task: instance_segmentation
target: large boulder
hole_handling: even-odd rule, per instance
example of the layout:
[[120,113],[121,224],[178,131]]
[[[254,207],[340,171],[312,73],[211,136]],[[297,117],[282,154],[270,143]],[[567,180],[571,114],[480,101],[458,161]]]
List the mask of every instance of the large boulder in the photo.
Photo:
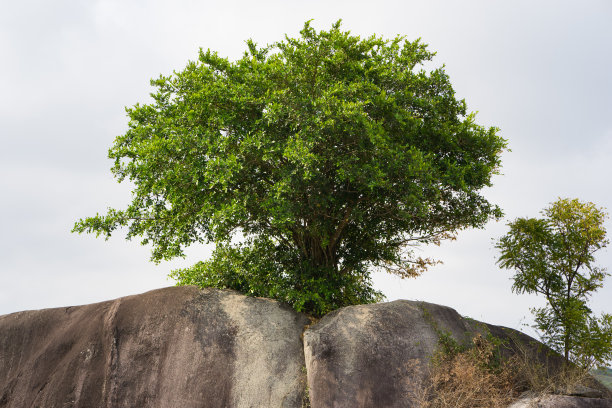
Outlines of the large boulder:
[[305,385],[303,348],[300,336],[309,319],[274,301],[243,296],[233,291],[209,289],[201,290],[194,287],[173,287],[90,305],[23,312],[0,316],[0,407],[165,407],[301,407]]
[[470,328],[454,310],[446,307],[407,301],[345,307],[325,316],[317,323],[304,333],[304,344],[310,400],[312,408],[385,407],[389,408],[410,406],[410,398],[420,380],[413,375],[416,366],[430,357],[438,345],[439,334],[435,330],[445,330],[464,341]]
[[462,317],[454,310],[448,307],[422,302],[399,300],[392,302],[368,305],[350,306],[328,314],[304,333],[304,344],[310,400],[312,408],[395,407],[417,407],[427,380],[427,368],[435,351],[440,347],[441,341],[455,345],[469,345],[476,334],[502,340],[501,354],[529,353],[529,360],[539,361],[553,370],[561,364],[561,358],[530,337],[515,330],[486,324]]
[[[173,287],[90,305],[23,312],[0,316],[0,408],[19,407],[53,408],[84,407],[90,408],[143,407],[176,408],[215,407],[307,407],[307,388],[312,408],[417,407],[421,391],[428,386],[426,369],[440,344],[469,344],[477,333],[504,340],[501,350],[505,354],[528,353],[528,360],[538,360],[553,369],[561,357],[549,353],[539,342],[517,331],[464,318],[451,308],[422,302],[403,301],[347,307],[331,313],[312,325],[307,317],[275,301],[244,296],[230,290],[200,289],[193,287]],[[523,399],[515,408],[531,405],[545,408],[560,407],[612,407],[610,400],[576,397],[594,394],[596,389],[573,389],[574,397],[550,396],[539,399]]]

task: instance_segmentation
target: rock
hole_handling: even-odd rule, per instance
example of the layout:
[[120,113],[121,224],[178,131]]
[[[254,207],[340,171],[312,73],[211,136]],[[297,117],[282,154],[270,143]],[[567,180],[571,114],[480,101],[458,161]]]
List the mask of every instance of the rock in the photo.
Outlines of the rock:
[[539,397],[533,397],[529,396],[522,398],[511,405],[507,408],[612,408],[612,400],[608,399],[591,398],[571,396],[553,395],[547,395]]
[[[403,301],[347,307],[331,313],[303,332],[310,319],[275,301],[243,296],[234,291],[185,287],[173,287],[90,305],[23,312],[0,316],[0,408],[34,407],[39,408],[98,408],[145,407],[149,408],[252,407],[292,408],[305,406],[306,382],[312,408],[418,407],[416,402],[426,387],[428,365],[442,338],[449,344],[470,344],[475,334],[491,335],[506,341],[500,350],[507,355],[525,352],[528,360],[538,360],[553,370],[563,357],[549,353],[541,343],[517,331],[464,318],[451,308],[422,302]],[[512,407],[612,407],[610,400],[564,396],[549,396],[539,399],[528,395]],[[596,396],[598,390],[584,387],[571,390],[581,396]]]
[[[328,314],[304,333],[304,344],[310,400],[312,408],[395,407],[417,407],[416,400],[423,389],[428,365],[441,337],[453,338],[457,344],[469,344],[476,333],[488,333],[498,338],[508,340],[502,351],[508,355],[516,353],[520,347],[532,348],[531,343],[541,346],[539,342],[515,330],[490,325],[463,318],[453,308],[422,302],[399,300],[394,302],[347,307]],[[554,364],[555,356],[548,357],[544,352],[535,351],[534,358]]]
[[603,398],[604,394],[602,391],[581,385],[577,385],[567,392],[567,395],[580,397],[593,398]]
[[0,316],[0,407],[165,407],[301,407],[305,384],[303,348],[300,336],[309,319],[274,301],[243,296],[233,291],[209,289],[201,290],[194,287],[172,287],[91,305],[23,312]]
[[352,306],[338,310],[324,317],[304,333],[304,342],[310,401],[313,408],[332,407],[336,408],[369,407],[384,407],[388,408],[409,406],[414,393],[421,387],[422,369],[438,345],[439,331],[448,332],[461,341],[468,341],[471,328],[452,308],[430,304],[401,300],[388,303]]

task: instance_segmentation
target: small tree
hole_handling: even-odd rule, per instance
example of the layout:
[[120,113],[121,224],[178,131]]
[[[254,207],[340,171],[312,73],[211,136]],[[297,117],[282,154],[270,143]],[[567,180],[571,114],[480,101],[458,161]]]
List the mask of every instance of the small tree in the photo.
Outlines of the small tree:
[[535,326],[541,333],[543,341],[553,349],[563,354],[567,362],[572,361],[587,369],[594,364],[603,365],[612,358],[612,315],[604,314],[599,318],[594,317],[586,302],[591,294],[603,285],[603,281],[608,274],[604,269],[594,265],[594,253],[608,244],[604,222],[607,216],[605,212],[590,202],[584,203],[576,199],[560,199],[543,210],[544,219],[519,218],[509,224],[510,231],[498,241],[496,247],[502,252],[497,262],[501,267],[516,270],[512,290],[517,293],[537,293],[545,296],[548,303],[544,308],[531,308],[535,318]]
[[144,236],[142,244],[152,243],[154,262],[183,255],[183,248],[195,242],[214,242],[217,247],[211,259],[173,274],[179,283],[232,288],[254,295],[276,298],[291,303],[296,309],[321,314],[344,305],[376,301],[381,295],[371,288],[370,271],[378,266],[403,277],[418,275],[434,261],[415,257],[411,245],[439,242],[466,227],[482,227],[489,219],[501,216],[501,211],[478,193],[497,171],[505,141],[496,134],[496,129],[476,125],[463,100],[458,100],[442,67],[426,73],[420,66],[433,57],[424,44],[399,37],[389,41],[374,36],[364,39],[340,30],[339,21],[328,31],[317,32],[306,22],[299,38],[289,38],[262,49],[250,40],[244,57],[234,63],[209,51],[201,51],[197,62],[190,62],[184,71],[152,81],[157,88],[153,103],[128,109],[129,131],[116,139],[108,155],[116,161],[112,170],[119,181],[127,179],[134,183],[133,202],[126,208],[78,221],[73,230],[110,236],[117,227],[128,226],[127,237]]

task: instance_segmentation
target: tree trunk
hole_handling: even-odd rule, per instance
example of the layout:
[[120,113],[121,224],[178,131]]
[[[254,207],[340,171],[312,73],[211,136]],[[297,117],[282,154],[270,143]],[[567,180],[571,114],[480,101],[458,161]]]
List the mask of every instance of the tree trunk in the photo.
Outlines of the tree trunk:
[[297,248],[301,248],[301,251],[304,257],[310,261],[311,265],[316,268],[337,270],[337,258],[335,248],[330,245],[323,247],[321,239],[305,233],[303,234],[294,234],[293,238]]

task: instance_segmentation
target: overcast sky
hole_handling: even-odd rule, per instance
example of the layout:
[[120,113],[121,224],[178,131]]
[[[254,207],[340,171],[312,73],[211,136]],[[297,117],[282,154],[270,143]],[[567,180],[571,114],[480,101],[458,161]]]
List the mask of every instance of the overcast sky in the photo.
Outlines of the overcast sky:
[[[506,218],[481,230],[465,231],[457,240],[437,248],[423,248],[422,253],[445,261],[418,278],[404,281],[385,275],[375,275],[375,283],[390,299],[417,299],[451,306],[463,315],[516,328],[531,321],[529,306],[542,304],[538,298],[511,294],[511,273],[495,266],[496,252],[491,241],[507,231],[506,222],[521,216],[538,216],[540,210],[558,197],[575,197],[612,209],[612,164],[612,1],[598,1],[330,1],[151,1],[97,0],[0,1],[0,315],[22,310],[92,303],[174,284],[165,277],[171,269],[192,264],[208,255],[209,247],[192,248],[187,259],[154,265],[148,261],[150,249],[125,240],[120,233],[108,241],[69,233],[76,219],[124,205],[130,200],[130,185],[117,184],[111,175],[107,149],[127,127],[124,107],[149,100],[149,79],[184,68],[188,60],[196,60],[199,47],[209,48],[233,59],[240,57],[249,37],[261,45],[281,39],[285,33],[295,37],[307,19],[314,19],[314,28],[325,29],[342,17],[344,29],[366,36],[375,33],[389,38],[401,33],[411,40],[420,37],[436,52],[435,65],[444,64],[459,97],[464,98],[480,124],[499,127],[512,152],[503,153],[503,173],[484,194],[504,209]],[[612,279],[593,299],[593,310],[612,312]],[[609,249],[598,254],[599,264],[612,269],[612,257]]]

